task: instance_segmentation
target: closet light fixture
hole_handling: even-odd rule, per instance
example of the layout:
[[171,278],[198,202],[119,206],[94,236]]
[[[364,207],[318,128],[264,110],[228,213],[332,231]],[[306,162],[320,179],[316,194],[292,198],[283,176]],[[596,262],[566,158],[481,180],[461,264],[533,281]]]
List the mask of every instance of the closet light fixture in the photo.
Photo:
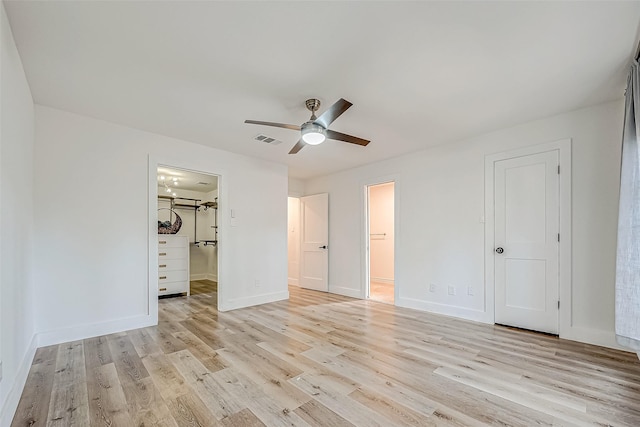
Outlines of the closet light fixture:
[[158,175],[159,187],[164,187],[165,191],[175,197],[178,195],[174,192],[175,188],[174,187],[178,187],[180,178],[175,176],[171,177],[171,176],[168,177],[164,175]]

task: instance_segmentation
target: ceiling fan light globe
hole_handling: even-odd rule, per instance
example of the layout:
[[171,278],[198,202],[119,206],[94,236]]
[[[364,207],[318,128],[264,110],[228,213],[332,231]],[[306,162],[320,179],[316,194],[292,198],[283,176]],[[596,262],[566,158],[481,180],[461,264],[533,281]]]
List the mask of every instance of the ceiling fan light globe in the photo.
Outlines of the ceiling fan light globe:
[[309,122],[302,126],[301,132],[302,136],[302,140],[307,144],[312,145],[316,145],[320,144],[325,141],[326,138],[325,129],[317,124]]
[[325,141],[326,138],[324,134],[317,132],[309,132],[301,136],[303,140],[306,144],[313,145],[318,145]]

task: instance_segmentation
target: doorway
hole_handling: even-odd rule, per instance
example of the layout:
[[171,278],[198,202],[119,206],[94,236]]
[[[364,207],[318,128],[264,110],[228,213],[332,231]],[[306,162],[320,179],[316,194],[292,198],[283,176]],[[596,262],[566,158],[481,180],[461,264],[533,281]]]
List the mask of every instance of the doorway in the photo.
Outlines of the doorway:
[[485,161],[485,205],[486,213],[485,236],[485,269],[487,288],[487,312],[491,314],[495,323],[562,336],[562,332],[570,328],[571,318],[571,140],[562,140],[488,156]]
[[218,214],[219,176],[165,166],[158,166],[157,171],[158,241],[158,297],[196,296],[212,306],[217,308],[218,286]]
[[368,260],[368,288],[367,295],[370,299],[394,305],[395,299],[395,189],[394,181],[367,186],[367,208]]
[[297,286],[299,285],[300,265],[300,199],[297,197],[290,197],[288,199],[288,284]]

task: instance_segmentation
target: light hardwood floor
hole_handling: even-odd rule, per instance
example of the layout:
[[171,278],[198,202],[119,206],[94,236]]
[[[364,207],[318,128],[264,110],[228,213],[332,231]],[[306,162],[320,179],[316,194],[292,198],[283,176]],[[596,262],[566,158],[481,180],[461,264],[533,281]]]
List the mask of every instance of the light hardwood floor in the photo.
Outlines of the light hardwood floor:
[[558,339],[550,336],[470,322],[382,304],[290,287],[291,300],[219,314],[211,303],[213,294],[159,300],[160,321],[158,326],[38,349],[12,426],[352,426],[598,425],[640,426],[640,363],[633,354]]
[[390,304],[394,304],[394,283],[389,283],[379,282],[371,279],[370,284],[370,294],[369,298],[376,301],[385,303]]

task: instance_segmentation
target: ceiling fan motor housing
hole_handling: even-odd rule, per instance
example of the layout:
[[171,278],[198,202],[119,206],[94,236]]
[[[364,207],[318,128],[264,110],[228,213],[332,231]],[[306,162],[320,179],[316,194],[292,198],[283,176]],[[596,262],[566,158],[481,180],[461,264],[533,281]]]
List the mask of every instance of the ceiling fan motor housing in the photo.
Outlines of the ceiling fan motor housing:
[[320,100],[313,98],[305,100],[307,101],[305,101],[306,108],[313,112],[312,113],[318,110],[320,106],[321,105]]

